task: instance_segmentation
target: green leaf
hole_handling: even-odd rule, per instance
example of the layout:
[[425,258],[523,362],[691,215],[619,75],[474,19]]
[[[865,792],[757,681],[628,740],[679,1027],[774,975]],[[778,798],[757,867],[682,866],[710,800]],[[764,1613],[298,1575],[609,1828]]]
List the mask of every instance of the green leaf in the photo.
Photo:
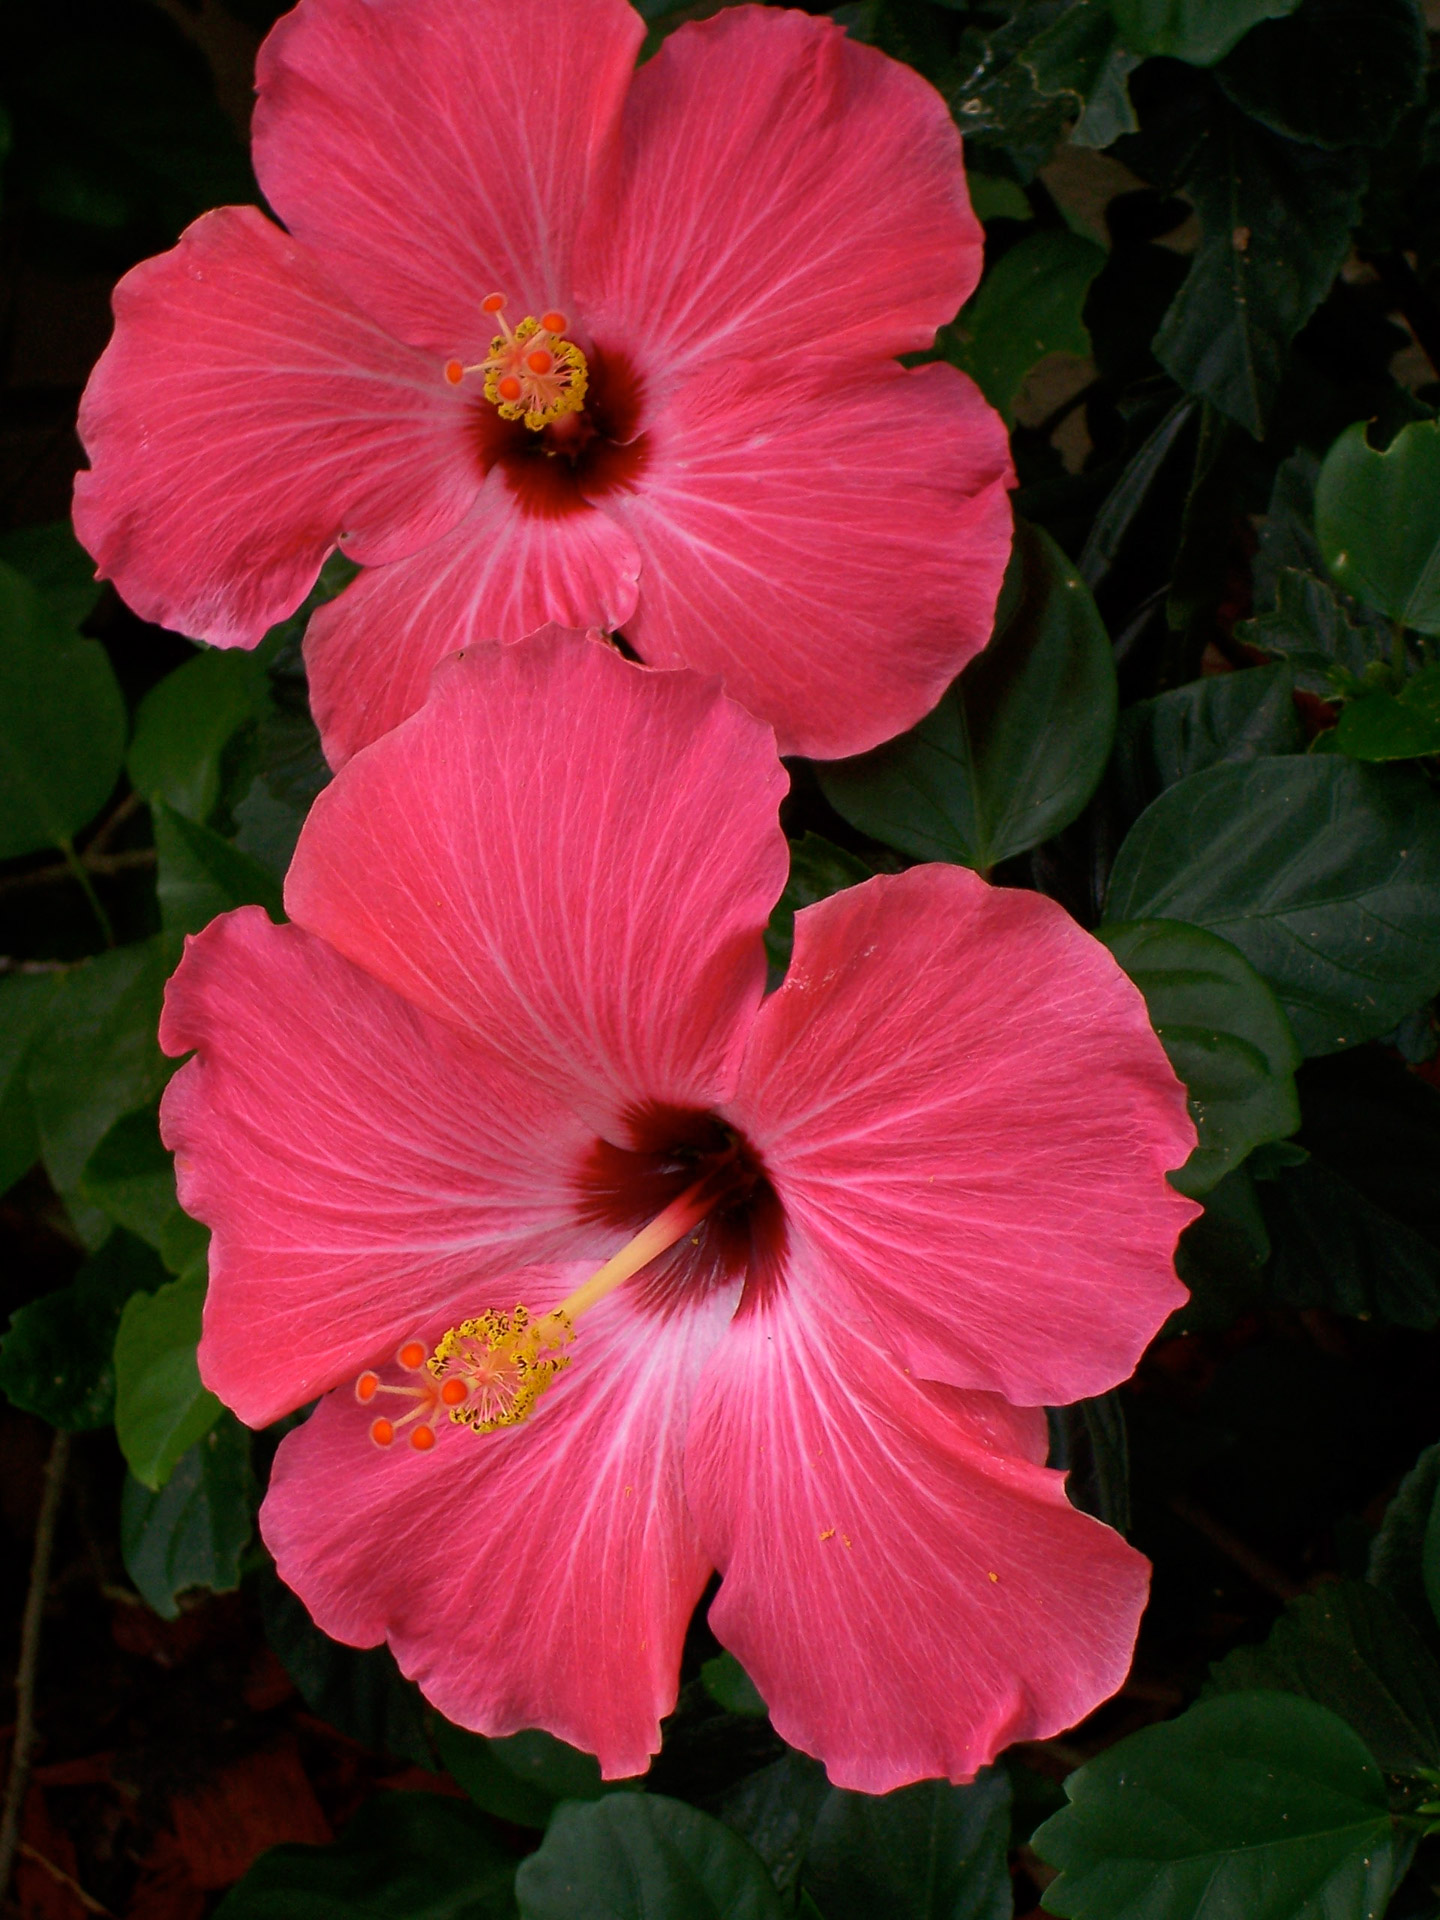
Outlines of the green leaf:
[[1111,0],[1111,6],[1127,48],[1142,56],[1167,55],[1201,67],[1215,64],[1258,23],[1294,12],[1300,0]]
[[[1104,135],[1134,130],[1135,121],[1124,83],[1130,59],[1119,46],[1116,25],[1105,0],[1023,0],[1008,9],[1009,18],[995,30],[967,33],[952,71],[937,77],[966,139],[999,145],[1024,180],[1046,162],[1069,122],[1087,145],[1107,144]],[[1098,104],[1093,121],[1088,111],[1092,97]]]
[[1289,756],[1211,767],[1170,787],[1139,817],[1116,858],[1105,910],[1106,920],[1175,919],[1206,928],[1237,946],[1277,993],[1305,1054],[1331,1052],[1385,1032],[1440,985],[1440,803],[1421,779],[1400,769],[1369,769],[1337,756]]
[[215,1910],[215,1920],[509,1920],[515,1911],[512,1890],[514,1862],[480,1815],[462,1802],[432,1794],[389,1791],[371,1798],[332,1846],[319,1847],[284,1844],[267,1850]]
[[61,975],[45,1024],[32,1045],[27,1068],[27,1083],[46,1169],[82,1229],[102,1236],[108,1225],[91,1210],[77,1211],[79,1182],[91,1154],[118,1118],[155,1100],[174,1067],[160,1052],[156,1035],[165,981],[178,956],[175,942],[164,935],[151,940],[97,956]]
[[1151,1021],[1179,1078],[1184,1082],[1200,1139],[1183,1169],[1171,1174],[1172,1184],[1193,1197],[1207,1193],[1261,1142],[1285,1138],[1300,1127],[1300,1108],[1293,1075],[1302,1060],[1285,1014],[1263,979],[1232,944],[1206,931],[1173,920],[1108,924],[1099,935],[1143,993]]
[[483,1811],[519,1825],[544,1829],[556,1804],[564,1800],[592,1800],[610,1792],[636,1788],[636,1781],[603,1782],[595,1758],[538,1729],[494,1739],[471,1733],[435,1715],[431,1723],[434,1746],[444,1766]]
[[1365,694],[1345,705],[1336,730],[1336,744],[1339,750],[1360,761],[1383,762],[1416,758],[1440,753],[1440,665],[1431,665],[1414,674],[1395,695],[1381,691]]
[[208,1242],[208,1230],[182,1211],[177,1200],[173,1158],[160,1141],[157,1111],[153,1107],[125,1115],[110,1128],[87,1162],[77,1188],[80,1196],[157,1250],[173,1274],[180,1275],[204,1258]]
[[1371,1547],[1367,1578],[1396,1604],[1433,1652],[1440,1653],[1440,1445],[1439,1441],[1424,1450],[1393,1496]]
[[281,885],[265,866],[219,834],[157,800],[152,809],[158,862],[157,887],[163,925],[172,932],[198,932],[216,915],[245,904],[261,904],[275,922],[285,919]]
[[1274,608],[1237,626],[1236,638],[1286,660],[1294,671],[1297,685],[1330,699],[1360,676],[1385,648],[1386,640],[1371,627],[1355,627],[1330,588],[1310,573],[1285,566],[1276,575]]
[[1080,574],[1094,590],[1110,571],[1127,536],[1149,498],[1159,476],[1192,419],[1198,403],[1192,398],[1184,397],[1166,412],[1132,457],[1093,520],[1079,563]]
[[1050,1466],[1067,1473],[1066,1494],[1071,1504],[1091,1514],[1119,1533],[1129,1533],[1131,1518],[1129,1441],[1123,1403],[1118,1393],[1112,1392],[1046,1410],[1050,1437]]
[[1043,1896],[1047,1910],[1072,1920],[1211,1920],[1226,1915],[1262,1920],[1379,1920],[1397,1875],[1399,1848],[1388,1816],[1384,1779],[1363,1744],[1339,1718],[1311,1702],[1279,1693],[1238,1693],[1199,1703],[1177,1719],[1128,1736],[1068,1777],[1065,1785],[1071,1804],[1040,1826],[1031,1842],[1039,1856],[1062,1871]]
[[1258,1185],[1274,1249],[1271,1283],[1275,1295],[1286,1303],[1425,1329],[1440,1319],[1440,1186],[1433,1173],[1440,1160],[1440,1094],[1377,1048],[1310,1062],[1299,1076],[1304,1124],[1299,1141],[1309,1152],[1299,1164],[1278,1168]]
[[296,1595],[272,1575],[260,1582],[260,1604],[266,1639],[312,1712],[366,1749],[406,1760],[433,1770],[435,1764],[425,1725],[425,1706],[417,1688],[402,1677],[387,1646],[356,1649],[336,1643],[317,1627]]
[[[1188,392],[1202,395],[1258,439],[1263,436],[1291,340],[1325,296],[1348,252],[1352,229],[1358,220],[1365,179],[1363,155],[1327,152],[1282,139],[1217,101],[1191,157],[1183,183],[1200,216],[1202,239],[1187,276],[1155,337],[1154,352],[1163,367]],[[1197,0],[1206,15],[1224,14],[1213,0]],[[1305,208],[1304,221],[1295,219],[1296,207]]]
[[781,977],[788,966],[793,944],[795,912],[873,876],[873,868],[858,856],[839,847],[818,834],[808,832],[790,845],[790,871],[783,893],[773,909],[764,935],[768,961],[773,972]]
[[1262,22],[1219,65],[1215,76],[1230,99],[1251,117],[1281,135],[1320,147],[1383,146],[1394,133],[1401,115],[1422,93],[1427,53],[1422,17],[1413,0],[1305,0],[1288,19]]
[[1176,1255],[1176,1271],[1192,1296],[1167,1322],[1168,1333],[1223,1331],[1260,1302],[1265,1290],[1260,1272],[1270,1256],[1271,1244],[1257,1195],[1252,1162],[1227,1175],[1204,1199],[1205,1212],[1182,1232]]
[[1080,814],[1103,773],[1113,736],[1118,697],[1110,643],[1093,601],[1075,569],[1049,536],[1021,522],[1000,600],[995,636],[918,728],[866,755],[817,767],[821,787],[838,812],[860,830],[916,858],[949,860],[985,871],[1056,833]]
[[1123,801],[1136,813],[1180,779],[1214,765],[1302,751],[1306,741],[1293,702],[1293,677],[1284,665],[1213,674],[1135,704],[1121,714],[1115,742],[1115,770]]
[[702,1663],[700,1676],[706,1691],[714,1701],[728,1712],[744,1717],[765,1718],[769,1711],[753,1682],[733,1654],[724,1652]]
[[0,977],[0,1194],[6,1191],[29,1170],[39,1155],[40,1145],[26,1077],[30,1049],[46,1023],[59,982],[57,973],[15,974]]
[[67,628],[78,628],[93,610],[104,587],[96,578],[94,562],[77,540],[69,519],[12,530],[0,535],[0,561],[26,577],[54,609]]
[[167,1276],[149,1248],[122,1231],[117,1233],[81,1268],[74,1281],[22,1307],[14,1315],[0,1348],[0,1387],[12,1403],[58,1427],[79,1432],[107,1426],[113,1418],[115,1397],[114,1344],[123,1308],[132,1295],[162,1287]]
[[221,1413],[221,1402],[200,1384],[196,1358],[206,1286],[202,1270],[169,1283],[154,1294],[132,1296],[122,1315],[114,1350],[116,1378],[116,1438],[135,1478],[153,1491],[163,1488],[182,1455],[209,1431]]
[[64,844],[100,811],[115,787],[124,754],[126,724],[123,700],[105,651],[96,641],[77,637],[23,575],[0,562],[0,860]]
[[1363,422],[1353,424],[1334,443],[1321,466],[1315,501],[1316,533],[1326,566],[1341,587],[1390,618],[1430,635],[1440,634],[1440,422],[1423,421],[1404,426],[1384,452],[1369,446]]
[[[818,1813],[831,1791],[821,1763],[789,1749],[780,1759],[746,1776],[722,1798],[717,1808],[720,1818],[756,1851],[781,1894],[789,1894],[797,1883]],[[808,1911],[802,1902],[799,1911]]]
[[1053,352],[1088,356],[1091,342],[1081,316],[1088,288],[1107,258],[1099,245],[1061,227],[1030,234],[1011,247],[986,275],[978,293],[962,315],[959,326],[970,337],[957,362],[972,375],[994,407],[1013,423],[1015,405],[1030,369]]
[[1013,1898],[1007,1862],[1010,1833],[1010,1783],[1003,1771],[986,1770],[971,1784],[960,1788],[943,1781],[926,1781],[878,1797],[832,1789],[820,1811],[804,1867],[804,1885],[827,1920],[989,1920],[1011,1920]]
[[586,1920],[602,1915],[608,1920],[780,1920],[782,1910],[773,1884],[754,1850],[720,1822],[684,1803],[655,1794],[619,1794],[586,1804],[566,1803],[558,1809],[539,1850],[522,1862],[515,1884],[522,1920]]
[[1440,1667],[1397,1606],[1375,1587],[1356,1579],[1327,1584],[1290,1602],[1263,1644],[1238,1648],[1214,1667],[1205,1691],[1213,1696],[1267,1688],[1304,1697],[1342,1717],[1359,1736],[1383,1771],[1408,1775],[1440,1763]]
[[250,1463],[250,1434],[232,1415],[224,1414],[210,1430],[181,1456],[162,1490],[152,1492],[131,1474],[126,1476],[121,1503],[121,1548],[127,1572],[146,1603],[166,1620],[177,1617],[176,1596],[197,1587],[226,1593],[239,1587],[242,1556],[253,1532],[256,1489]]
[[[1021,187],[1013,180],[1000,176],[967,170],[967,185],[972,209],[982,222],[1000,218],[1008,218],[1026,222],[1034,218],[1033,211]],[[0,556],[4,546],[0,545]]]
[[220,794],[222,753],[239,729],[262,712],[268,700],[265,667],[255,652],[238,649],[206,649],[176,668],[147,693],[138,709],[127,765],[133,786],[150,800],[162,800],[192,821],[206,822]]

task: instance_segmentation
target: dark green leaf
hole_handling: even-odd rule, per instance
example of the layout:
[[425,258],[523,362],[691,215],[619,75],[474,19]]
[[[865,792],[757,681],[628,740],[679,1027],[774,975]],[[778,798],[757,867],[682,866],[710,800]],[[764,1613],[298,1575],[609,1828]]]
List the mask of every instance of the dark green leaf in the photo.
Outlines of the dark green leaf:
[[1310,573],[1285,566],[1276,575],[1274,608],[1237,626],[1237,638],[1289,662],[1299,686],[1330,699],[1359,677],[1384,648],[1384,639],[1371,627],[1354,626],[1330,588]]
[[1090,341],[1081,315],[1089,285],[1105,262],[1105,251],[1095,243],[1060,227],[1031,234],[1009,249],[986,276],[978,294],[961,316],[960,326],[970,338],[956,362],[971,373],[991,403],[1012,423],[1016,401],[1032,366],[1057,351],[1084,357],[1090,353]]
[[93,610],[103,588],[95,577],[94,561],[76,539],[69,519],[13,530],[0,535],[0,561],[25,576],[55,610],[66,627],[78,628]]
[[1297,1305],[1383,1318],[1411,1326],[1431,1326],[1440,1310],[1440,1184],[1434,1177],[1440,1161],[1440,1094],[1385,1052],[1370,1048],[1309,1063],[1299,1075],[1304,1123],[1300,1139],[1309,1156],[1296,1165],[1274,1169],[1259,1185],[1276,1250],[1274,1281],[1279,1295]]
[[1169,457],[1193,417],[1197,402],[1188,396],[1172,406],[1138,449],[1096,514],[1078,564],[1082,576],[1093,590],[1107,575]]
[[1110,0],[1126,46],[1141,56],[1164,54],[1195,65],[1208,66],[1219,60],[1260,22],[1293,12],[1300,0]]
[[425,1706],[416,1686],[402,1678],[387,1646],[356,1650],[333,1641],[314,1624],[300,1599],[272,1575],[260,1584],[260,1602],[266,1638],[310,1709],[325,1721],[366,1748],[433,1769],[434,1759],[425,1728]]
[[245,904],[261,904],[276,922],[284,919],[281,885],[264,865],[219,834],[176,811],[161,801],[152,807],[158,862],[157,889],[164,926],[173,932],[197,932],[218,914]]
[[779,1920],[783,1909],[763,1863],[748,1845],[717,1820],[679,1801],[652,1794],[618,1794],[586,1804],[566,1803],[558,1809],[539,1850],[521,1864],[515,1887],[523,1920],[684,1920]]
[[87,1162],[78,1187],[80,1197],[103,1211],[108,1217],[147,1241],[162,1257],[173,1274],[182,1274],[204,1257],[208,1241],[207,1230],[182,1211],[177,1200],[173,1159],[160,1140],[156,1110],[152,1108],[125,1115],[108,1131]]
[[1047,1910],[1073,1920],[1210,1920],[1226,1914],[1249,1920],[1379,1920],[1396,1878],[1400,1850],[1388,1816],[1384,1781],[1371,1755],[1343,1721],[1310,1701],[1278,1692],[1241,1693],[1201,1702],[1177,1719],[1131,1735],[1079,1769],[1065,1781],[1071,1804],[1038,1828],[1031,1845],[1062,1874],[1044,1893]]
[[1384,1771],[1409,1774],[1440,1763],[1440,1668],[1403,1614],[1380,1590],[1360,1580],[1331,1583],[1288,1604],[1263,1645],[1240,1647],[1215,1666],[1205,1691],[1214,1695],[1268,1688],[1309,1698],[1349,1722]]
[[1404,1612],[1409,1622],[1435,1653],[1440,1653],[1440,1446],[1438,1442],[1424,1450],[1393,1496],[1372,1545],[1367,1578]]
[[709,1696],[728,1712],[743,1716],[764,1718],[769,1710],[753,1682],[735,1657],[727,1651],[702,1663],[701,1680]]
[[[1364,160],[1354,153],[1330,153],[1282,139],[1218,102],[1206,121],[1186,173],[1185,187],[1201,218],[1202,239],[1187,276],[1153,343],[1157,359],[1186,391],[1202,395],[1257,438],[1263,435],[1291,341],[1328,291],[1347,254],[1365,183]],[[1211,0],[1198,0],[1204,14],[1221,14]],[[1303,222],[1294,217],[1297,206],[1306,209]]]
[[1051,538],[1021,522],[997,613],[996,635],[921,724],[904,737],[857,758],[819,767],[821,786],[839,813],[862,831],[918,859],[946,859],[984,870],[1058,832],[1081,813],[1102,774],[1113,735],[1118,697],[1109,640],[1087,587]]
[[1389,617],[1428,634],[1440,634],[1440,422],[1425,421],[1405,425],[1384,452],[1369,447],[1363,423],[1356,422],[1335,441],[1321,466],[1315,501],[1316,532],[1325,563],[1341,587]]
[[124,754],[126,723],[121,693],[102,646],[76,636],[30,582],[12,568],[0,562],[0,860],[63,844],[98,813],[114,789]]
[[165,1619],[178,1615],[177,1595],[197,1587],[225,1593],[239,1586],[242,1556],[253,1532],[256,1491],[250,1464],[250,1433],[228,1412],[180,1458],[162,1490],[151,1491],[132,1475],[127,1475],[121,1504],[121,1546],[127,1572],[147,1604]]
[[1249,1162],[1222,1180],[1205,1198],[1205,1212],[1182,1233],[1176,1256],[1177,1274],[1191,1292],[1191,1298],[1166,1324],[1171,1333],[1222,1331],[1259,1302],[1265,1292],[1261,1273],[1272,1249]]
[[1286,665],[1214,674],[1130,706],[1120,717],[1115,744],[1115,770],[1126,809],[1136,813],[1180,779],[1214,765],[1304,750],[1304,734],[1294,707],[1292,674]]
[[1123,1404],[1118,1394],[1112,1392],[1046,1410],[1050,1441],[1048,1465],[1067,1474],[1067,1496],[1071,1504],[1099,1519],[1122,1534],[1130,1531],[1131,1515],[1129,1442]]
[[753,1847],[764,1863],[777,1889],[787,1894],[797,1882],[816,1818],[831,1790],[820,1762],[790,1749],[782,1758],[746,1777],[723,1798],[717,1810],[721,1819]]
[[126,763],[133,786],[151,800],[160,800],[192,821],[206,822],[220,794],[222,753],[239,729],[262,713],[269,699],[264,663],[254,651],[207,649],[185,662],[148,691],[139,708]]
[[222,1410],[219,1400],[201,1385],[196,1360],[206,1286],[203,1268],[165,1285],[157,1293],[133,1296],[124,1308],[115,1344],[116,1398],[116,1437],[135,1478],[153,1491],[163,1488],[182,1455],[211,1428]]
[[1440,753],[1440,665],[1420,669],[1395,694],[1379,691],[1363,694],[1345,706],[1336,730],[1336,744],[1340,751],[1362,761],[1381,762],[1409,759]]
[[0,1194],[6,1191],[28,1171],[40,1154],[39,1140],[27,1080],[27,1064],[31,1048],[45,1024],[60,979],[56,973],[10,974],[0,979]]
[[1262,22],[1232,51],[1215,72],[1227,95],[1250,116],[1276,133],[1320,147],[1383,146],[1394,132],[1400,117],[1422,90],[1426,59],[1424,24],[1414,0],[1305,0],[1288,19]]
[[794,916],[801,908],[812,905],[836,892],[872,877],[873,868],[857,856],[837,846],[820,835],[808,832],[790,846],[790,870],[785,889],[772,912],[765,934],[766,951],[772,971],[781,977],[788,966],[793,943]]
[[[1104,0],[1019,0],[999,28],[966,32],[953,69],[936,76],[966,137],[999,145],[1022,177],[1028,180],[1047,159],[1068,123],[1073,123],[1084,144],[1097,145],[1135,125],[1124,82],[1130,59],[1119,47],[1115,22]],[[1096,117],[1087,128],[1088,102],[1096,100]]]
[[515,1911],[512,1889],[514,1863],[481,1816],[462,1802],[428,1793],[383,1792],[370,1799],[336,1842],[326,1848],[285,1844],[266,1851],[216,1909],[215,1920],[509,1920]]
[[178,958],[176,943],[165,935],[89,959],[61,976],[45,1025],[31,1047],[26,1077],[45,1165],[57,1190],[66,1198],[78,1226],[98,1244],[109,1223],[79,1202],[76,1190],[91,1154],[117,1118],[154,1101],[173,1069],[159,1050],[156,1034],[165,980]]
[[1106,905],[1107,920],[1176,919],[1207,928],[1234,944],[1274,988],[1305,1054],[1325,1053],[1385,1032],[1440,985],[1440,803],[1421,779],[1400,769],[1369,769],[1340,757],[1283,756],[1209,768],[1172,786],[1139,817],[1116,858]]
[[431,1723],[435,1748],[443,1764],[483,1811],[518,1825],[543,1828],[560,1800],[593,1800],[609,1792],[632,1788],[637,1782],[603,1782],[596,1759],[537,1729],[495,1739],[468,1732],[436,1716]]
[[1026,222],[1034,219],[1033,211],[1022,189],[1012,179],[967,169],[967,183],[972,209],[982,222],[1004,217]]
[[1284,1138],[1300,1126],[1300,1110],[1293,1077],[1301,1058],[1285,1014],[1261,976],[1231,943],[1199,928],[1170,920],[1108,924],[1099,934],[1144,995],[1151,1020],[1176,1073],[1185,1084],[1200,1139],[1183,1170],[1172,1174],[1172,1184],[1194,1197],[1209,1191],[1262,1141]]
[[133,1294],[152,1291],[165,1283],[166,1276],[151,1250],[124,1232],[116,1232],[80,1270],[74,1282],[36,1300],[17,1311],[0,1346],[0,1387],[12,1403],[62,1428],[77,1432],[106,1426],[113,1420],[115,1395],[113,1350],[123,1308]]
[[1008,1867],[1010,1784],[1003,1771],[985,1771],[969,1786],[957,1787],[942,1781],[927,1781],[880,1796],[832,1790],[820,1811],[804,1867],[804,1885],[827,1920],[967,1920],[1008,1920],[1014,1909]]

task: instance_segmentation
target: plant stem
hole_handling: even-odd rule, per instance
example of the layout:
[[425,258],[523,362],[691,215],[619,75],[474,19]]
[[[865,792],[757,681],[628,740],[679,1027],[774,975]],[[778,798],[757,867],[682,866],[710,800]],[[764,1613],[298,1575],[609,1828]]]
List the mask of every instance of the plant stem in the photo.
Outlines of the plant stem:
[[0,1825],[0,1906],[5,1901],[18,1848],[21,1815],[28,1781],[35,1734],[34,1708],[43,1611],[48,1590],[58,1516],[68,1462],[70,1434],[62,1429],[56,1431],[47,1466],[22,1625],[20,1655],[16,1679],[17,1714],[13,1748]]
[[76,854],[73,844],[68,837],[58,842],[68,868],[86,896],[99,926],[106,946],[112,949],[116,944],[113,928],[108,915],[98,897],[84,865]]

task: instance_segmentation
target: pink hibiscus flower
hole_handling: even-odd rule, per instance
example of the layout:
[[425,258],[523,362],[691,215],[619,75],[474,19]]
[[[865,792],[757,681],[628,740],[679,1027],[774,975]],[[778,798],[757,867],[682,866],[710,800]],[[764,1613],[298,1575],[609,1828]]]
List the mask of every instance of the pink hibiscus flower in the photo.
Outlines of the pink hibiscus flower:
[[823,1758],[837,1783],[878,1792],[923,1776],[968,1777],[1004,1744],[1069,1726],[1123,1681],[1148,1583],[1142,1556],[1065,1501],[1040,1408],[1112,1387],[1184,1294],[1171,1267],[1176,1234],[1197,1209],[1165,1182],[1194,1142],[1184,1098],[1129,979],[1055,903],[940,865],[875,879],[798,914],[790,972],[768,998],[762,932],[788,868],[776,807],[786,784],[770,732],[698,675],[643,670],[600,643],[566,637],[475,651],[445,665],[423,711],[351,762],[314,804],[287,883],[290,926],[241,908],[192,939],[167,995],[162,1044],[197,1056],[172,1079],[162,1111],[185,1206],[214,1230],[200,1371],[239,1416],[257,1425],[325,1396],[279,1449],[261,1526],[281,1572],[327,1632],[355,1646],[389,1641],[402,1668],[450,1719],[493,1735],[537,1725],[598,1754],[608,1776],[643,1770],[675,1700],[682,1636],[713,1568],[724,1576],[709,1622],[754,1677],[785,1740]]
[[302,0],[261,48],[253,144],[257,176],[285,231],[248,207],[212,211],[116,288],[116,334],[90,379],[79,425],[93,468],[76,480],[75,526],[105,574],[142,615],[221,645],[249,646],[300,603],[337,542],[367,570],[311,623],[307,646],[316,714],[334,764],[420,707],[435,662],[461,645],[515,640],[546,625],[617,630],[649,664],[719,672],[732,696],[774,725],[783,750],[835,757],[865,749],[916,722],[987,638],[1010,540],[1007,436],[973,384],[947,364],[904,370],[894,356],[929,346],[979,278],[982,234],[968,204],[959,138],[940,96],[914,73],[816,17],[749,6],[680,29],[636,72],[643,22],[622,0]]

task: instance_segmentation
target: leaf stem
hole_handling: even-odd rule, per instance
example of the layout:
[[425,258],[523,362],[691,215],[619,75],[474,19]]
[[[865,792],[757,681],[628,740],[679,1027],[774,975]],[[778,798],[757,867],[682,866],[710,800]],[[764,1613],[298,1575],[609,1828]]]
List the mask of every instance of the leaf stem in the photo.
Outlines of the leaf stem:
[[0,1824],[0,1905],[5,1901],[19,1844],[20,1819],[29,1777],[35,1734],[34,1709],[43,1612],[48,1591],[57,1523],[69,1456],[70,1434],[61,1428],[55,1434],[47,1465],[22,1626],[20,1654],[16,1678],[17,1715],[9,1775]]
[[77,855],[71,840],[65,836],[58,843],[67,867],[83,891],[98,923],[106,946],[112,949],[116,944],[114,930],[108,915],[94,888],[84,864]]

